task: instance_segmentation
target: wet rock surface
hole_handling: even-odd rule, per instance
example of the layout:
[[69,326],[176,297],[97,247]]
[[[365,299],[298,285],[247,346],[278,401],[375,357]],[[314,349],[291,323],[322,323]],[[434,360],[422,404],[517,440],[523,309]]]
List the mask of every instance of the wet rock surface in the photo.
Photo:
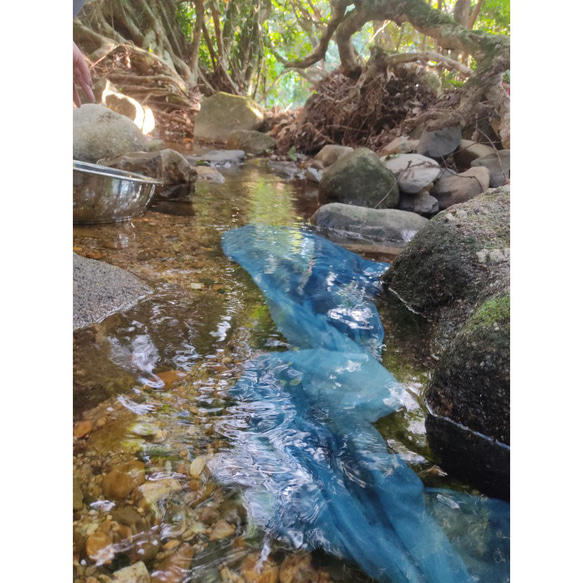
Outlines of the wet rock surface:
[[316,225],[319,233],[336,242],[377,243],[388,246],[404,247],[429,220],[415,213],[396,209],[372,209],[359,206],[339,203],[331,203],[320,207],[312,217],[311,222]]
[[509,221],[510,187],[501,187],[443,211],[431,220],[396,260],[384,279],[386,293],[393,291],[412,308],[433,321],[432,348],[440,357],[425,396],[430,412],[426,425],[429,442],[445,469],[469,480],[476,486],[494,495],[507,497],[509,493],[510,356],[509,351]]

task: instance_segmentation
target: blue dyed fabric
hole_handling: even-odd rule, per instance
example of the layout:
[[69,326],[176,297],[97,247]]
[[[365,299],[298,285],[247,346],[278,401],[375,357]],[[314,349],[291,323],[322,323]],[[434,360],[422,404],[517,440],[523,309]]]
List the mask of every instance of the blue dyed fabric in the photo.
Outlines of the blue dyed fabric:
[[223,252],[249,272],[264,295],[275,324],[295,349],[263,355],[248,364],[238,384],[230,391],[234,401],[222,429],[234,445],[231,450],[215,457],[210,466],[218,479],[243,486],[252,519],[272,537],[285,540],[297,548],[320,549],[354,562],[378,582],[418,582],[451,583],[475,581],[501,583],[508,579],[508,509],[506,504],[447,491],[426,491],[417,475],[398,455],[389,453],[385,441],[371,423],[401,408],[405,396],[403,388],[378,361],[384,332],[372,298],[379,290],[379,278],[389,265],[368,261],[316,235],[293,228],[248,225],[223,235]]

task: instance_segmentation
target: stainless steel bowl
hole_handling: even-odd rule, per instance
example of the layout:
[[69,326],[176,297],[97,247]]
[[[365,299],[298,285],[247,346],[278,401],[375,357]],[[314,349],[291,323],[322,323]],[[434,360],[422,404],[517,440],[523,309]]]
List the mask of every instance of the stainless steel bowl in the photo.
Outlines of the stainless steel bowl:
[[73,224],[86,224],[107,223],[123,221],[142,215],[145,211],[154,193],[155,187],[163,183],[149,177],[96,164],[78,161],[73,161]]

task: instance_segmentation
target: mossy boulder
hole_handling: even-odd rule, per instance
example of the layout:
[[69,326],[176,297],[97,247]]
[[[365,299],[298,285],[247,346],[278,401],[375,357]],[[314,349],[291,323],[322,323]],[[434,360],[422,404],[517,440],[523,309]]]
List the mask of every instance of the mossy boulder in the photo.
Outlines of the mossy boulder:
[[200,110],[196,115],[194,121],[194,137],[205,140],[226,140],[231,132],[238,130],[257,130],[262,124],[264,120],[264,115],[261,107],[249,98],[219,92],[202,100]]
[[429,412],[426,421],[427,438],[433,454],[449,474],[465,479],[485,493],[506,498],[509,492],[510,422],[510,299],[509,295],[510,187],[502,187],[495,190],[490,190],[466,203],[455,205],[435,216],[415,237],[394,262],[383,279],[385,293],[395,293],[411,308],[433,322],[430,341],[433,353],[440,357],[426,389],[425,398]]
[[452,206],[433,217],[413,239],[395,261],[384,279],[385,288],[394,290],[408,306],[433,320],[442,322],[442,329],[436,328],[436,338],[448,339],[448,332],[459,327],[471,313],[486,289],[509,271],[510,223],[510,187],[501,187],[478,196],[468,202]]
[[442,354],[428,387],[425,396],[429,411],[426,423],[428,441],[432,451],[446,470],[469,481],[486,493],[497,497],[508,498],[510,476],[510,296],[502,289],[502,295],[488,298],[476,310],[463,326],[454,340]]
[[381,161],[375,153],[366,148],[358,148],[352,152],[346,153],[324,171],[319,186],[319,204],[324,204],[336,202],[380,209],[395,208],[399,201],[399,189],[396,177]]

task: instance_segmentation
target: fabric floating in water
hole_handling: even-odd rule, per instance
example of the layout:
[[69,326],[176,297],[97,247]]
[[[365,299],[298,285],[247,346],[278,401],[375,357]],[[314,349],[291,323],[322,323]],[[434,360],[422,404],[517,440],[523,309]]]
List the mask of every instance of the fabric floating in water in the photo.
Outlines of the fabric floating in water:
[[223,252],[247,270],[264,295],[276,326],[296,349],[266,354],[249,363],[237,385],[230,391],[234,403],[221,428],[234,447],[216,456],[210,466],[218,480],[243,486],[251,518],[272,537],[309,550],[319,548],[353,562],[378,582],[413,583],[418,582],[451,583],[475,581],[501,583],[509,579],[509,516],[507,503],[450,491],[428,490],[404,460],[388,451],[386,442],[371,423],[401,408],[407,396],[403,388],[379,362],[384,333],[373,299],[380,288],[379,279],[389,265],[368,261],[312,233],[292,228],[249,225],[223,235]]

